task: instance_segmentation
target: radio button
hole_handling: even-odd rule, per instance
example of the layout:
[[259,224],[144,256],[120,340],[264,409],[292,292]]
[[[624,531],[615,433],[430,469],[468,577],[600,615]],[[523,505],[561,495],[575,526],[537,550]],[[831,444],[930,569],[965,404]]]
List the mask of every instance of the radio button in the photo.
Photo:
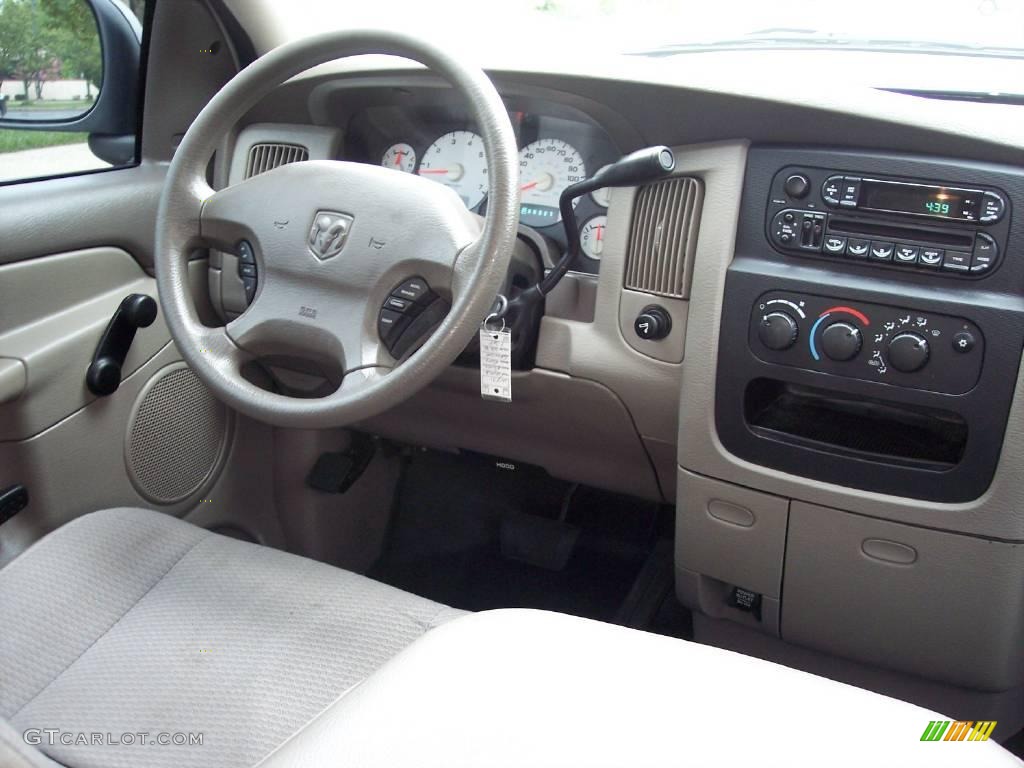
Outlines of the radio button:
[[891,261],[893,257],[894,245],[892,242],[888,242],[872,241],[869,253],[869,259],[879,261]]
[[856,258],[867,258],[870,247],[870,241],[866,239],[852,237],[848,239],[846,254],[851,257]]
[[980,221],[984,223],[993,223],[999,221],[1002,217],[1005,211],[1005,202],[1001,196],[991,191],[986,191],[982,200]]
[[827,254],[836,255],[840,255],[845,252],[847,245],[847,238],[839,236],[829,235],[824,239],[823,246],[823,251]]
[[920,247],[902,244],[898,244],[895,249],[895,262],[902,264],[913,264],[917,263],[920,251]]
[[832,176],[826,180],[822,188],[822,197],[824,202],[828,205],[834,207],[839,205],[844,181],[843,176]]
[[921,248],[918,263],[921,266],[935,268],[941,268],[945,252],[943,249],[927,248]]
[[983,257],[975,255],[972,260],[970,272],[974,274],[979,274],[987,271],[994,265],[994,260],[989,257]]
[[998,247],[995,241],[988,234],[978,233],[975,238],[971,268],[971,272],[976,273],[980,273],[988,270],[994,265],[998,252]]
[[951,251],[946,251],[942,266],[944,270],[958,272],[965,272],[969,271],[971,263],[971,254],[963,252]]
[[839,204],[843,207],[856,207],[859,199],[861,179],[854,177],[845,177],[842,184]]

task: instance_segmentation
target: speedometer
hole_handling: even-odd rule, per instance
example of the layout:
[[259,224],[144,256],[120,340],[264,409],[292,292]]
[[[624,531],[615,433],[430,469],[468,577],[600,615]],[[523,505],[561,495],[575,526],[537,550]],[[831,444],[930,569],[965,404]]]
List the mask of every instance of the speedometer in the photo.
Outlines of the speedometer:
[[475,133],[463,130],[446,133],[435,141],[426,151],[420,164],[419,175],[444,184],[455,190],[469,209],[475,209],[482,201],[488,189],[488,170],[482,138]]
[[558,223],[562,218],[558,206],[560,193],[570,185],[586,178],[586,168],[580,153],[567,142],[557,139],[541,139],[526,146],[520,152],[521,202],[520,221],[528,226],[543,227]]

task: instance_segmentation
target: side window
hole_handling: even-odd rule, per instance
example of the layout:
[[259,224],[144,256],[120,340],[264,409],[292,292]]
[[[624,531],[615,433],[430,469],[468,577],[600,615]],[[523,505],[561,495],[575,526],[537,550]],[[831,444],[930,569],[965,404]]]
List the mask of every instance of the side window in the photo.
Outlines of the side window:
[[141,32],[148,0],[0,0],[0,184],[113,168],[134,163],[138,120]]

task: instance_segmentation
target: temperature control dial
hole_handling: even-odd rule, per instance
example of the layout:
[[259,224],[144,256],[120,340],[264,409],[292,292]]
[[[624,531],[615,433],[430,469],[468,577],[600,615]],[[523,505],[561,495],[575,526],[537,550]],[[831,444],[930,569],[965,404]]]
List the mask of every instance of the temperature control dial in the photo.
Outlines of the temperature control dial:
[[759,339],[767,348],[778,351],[785,350],[793,346],[798,337],[798,326],[794,318],[785,312],[774,311],[765,315],[758,327],[757,334]]
[[929,345],[926,339],[915,333],[905,332],[897,335],[891,340],[888,346],[888,356],[890,364],[897,370],[906,373],[916,372],[925,366],[928,361],[930,354]]
[[858,328],[848,323],[842,322],[836,322],[825,328],[821,335],[821,345],[824,352],[830,359],[841,362],[850,360],[858,354],[862,346],[861,334]]

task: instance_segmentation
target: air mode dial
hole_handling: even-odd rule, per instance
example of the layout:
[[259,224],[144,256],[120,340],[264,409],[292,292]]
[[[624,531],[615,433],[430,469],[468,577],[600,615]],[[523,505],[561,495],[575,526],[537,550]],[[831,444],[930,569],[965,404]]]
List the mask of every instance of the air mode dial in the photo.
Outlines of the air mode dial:
[[890,364],[897,370],[906,373],[916,372],[925,366],[928,361],[930,354],[929,344],[926,339],[915,333],[905,332],[897,335],[891,340],[888,346],[888,355]]

